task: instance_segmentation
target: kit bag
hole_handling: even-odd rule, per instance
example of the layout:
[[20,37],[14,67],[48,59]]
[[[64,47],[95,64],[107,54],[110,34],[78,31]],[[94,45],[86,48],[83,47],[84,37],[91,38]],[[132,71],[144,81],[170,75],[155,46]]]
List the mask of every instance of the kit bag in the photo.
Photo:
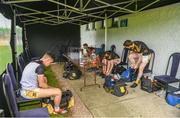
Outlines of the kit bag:
[[75,69],[71,71],[70,70],[69,79],[72,80],[80,79],[80,78],[82,74],[82,72],[77,68]]
[[126,67],[125,69],[122,65],[118,64],[114,66],[112,70],[112,74],[117,74],[121,75],[125,70],[126,72]]
[[105,82],[103,86],[103,87],[105,90],[107,92],[119,97],[124,95],[128,93],[126,87],[125,81],[120,79],[120,80],[115,79],[111,76],[106,76],[105,78]]
[[180,109],[180,89],[179,91],[173,92],[168,93],[166,99],[166,101],[169,105],[174,106],[179,109]]
[[114,95],[120,97],[128,93],[127,88],[126,90],[126,85],[124,81],[125,80],[119,79],[121,80],[117,80],[115,84],[114,89],[112,93]]
[[72,62],[68,61],[69,62],[65,62],[63,76],[65,79],[76,80],[76,79],[80,79],[80,78],[82,74],[82,73],[77,66],[75,66]]
[[135,69],[133,69],[131,67],[127,68],[123,73],[122,71],[121,78],[127,82],[131,82],[135,80],[136,80],[137,75],[137,71],[136,73]]
[[112,76],[106,76],[105,79],[105,83],[104,81],[103,87],[105,90],[105,91],[109,93],[113,92],[114,89],[115,81]]
[[[60,105],[60,109],[61,108],[67,109],[71,107],[69,106],[73,107],[75,105],[71,103],[74,103],[73,100],[74,102],[74,98],[72,92],[69,90],[67,90],[62,92],[62,96],[61,101],[59,107]],[[50,99],[43,99],[43,103],[48,103],[52,105],[53,107],[54,105],[54,101],[49,98]]]
[[141,89],[145,91],[150,93],[156,91],[160,90],[161,88],[157,83],[147,77],[144,77],[144,75],[141,79]]

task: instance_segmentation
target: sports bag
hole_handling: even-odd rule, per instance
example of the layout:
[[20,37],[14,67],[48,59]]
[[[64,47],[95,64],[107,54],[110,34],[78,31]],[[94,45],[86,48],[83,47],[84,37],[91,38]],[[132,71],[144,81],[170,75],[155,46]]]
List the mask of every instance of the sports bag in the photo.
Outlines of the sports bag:
[[128,93],[127,88],[126,90],[126,85],[124,81],[125,80],[119,79],[121,80],[117,80],[115,84],[114,89],[112,93],[114,95],[120,97]]
[[104,88],[106,92],[111,93],[113,91],[115,83],[115,81],[112,76],[106,76],[105,79],[105,83],[104,81],[103,88]]
[[168,93],[166,99],[166,101],[169,105],[174,106],[179,109],[180,109],[180,89],[179,91],[173,92]]
[[127,82],[131,82],[135,80],[136,80],[136,75],[137,77],[136,71],[130,67],[128,68],[126,68],[128,69],[123,72],[122,73],[121,75],[122,79],[126,81]]
[[[69,90],[64,91],[62,92],[62,96],[61,101],[59,107],[60,105],[60,109],[61,108],[67,109],[70,108],[74,106],[74,98],[72,92]],[[54,106],[54,101],[49,98],[47,99],[48,98],[44,99],[43,98],[43,103],[48,104],[52,104],[50,105]]]
[[70,71],[69,75],[69,79],[72,80],[80,79],[80,78],[82,74],[82,73],[79,69],[75,69],[71,71]]
[[150,93],[156,91],[160,90],[161,88],[158,84],[147,77],[144,77],[144,75],[141,79],[141,89],[145,91]]
[[112,74],[120,74],[120,75],[127,69],[122,66],[123,65],[118,64],[114,66],[112,70]]

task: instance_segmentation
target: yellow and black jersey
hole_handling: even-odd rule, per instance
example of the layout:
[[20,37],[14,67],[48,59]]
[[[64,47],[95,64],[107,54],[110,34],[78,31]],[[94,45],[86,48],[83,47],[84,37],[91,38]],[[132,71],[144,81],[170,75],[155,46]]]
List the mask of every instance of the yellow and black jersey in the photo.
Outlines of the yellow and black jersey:
[[151,52],[147,45],[143,42],[141,41],[134,41],[133,44],[132,48],[130,48],[130,50],[136,53],[142,53],[142,55],[149,55]]

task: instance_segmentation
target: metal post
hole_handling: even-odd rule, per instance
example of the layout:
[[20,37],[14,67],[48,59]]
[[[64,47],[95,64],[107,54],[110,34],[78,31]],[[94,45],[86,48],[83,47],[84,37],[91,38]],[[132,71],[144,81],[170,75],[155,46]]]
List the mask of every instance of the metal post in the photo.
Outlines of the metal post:
[[10,42],[12,53],[13,69],[14,67],[15,73],[16,78],[17,76],[17,63],[16,56],[17,58],[16,44],[16,13],[14,8],[12,8],[13,16],[11,22],[11,38]]
[[105,13],[105,52],[107,49],[107,13]]

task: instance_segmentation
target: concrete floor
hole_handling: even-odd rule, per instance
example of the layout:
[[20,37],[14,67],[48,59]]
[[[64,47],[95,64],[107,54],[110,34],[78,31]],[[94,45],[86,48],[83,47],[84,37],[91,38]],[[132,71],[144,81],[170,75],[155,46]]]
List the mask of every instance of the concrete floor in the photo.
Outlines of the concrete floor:
[[[76,97],[75,100],[77,104],[75,104],[76,110],[72,111],[75,112],[73,116],[76,117],[80,117],[78,116],[85,117],[180,117],[180,110],[177,109],[167,104],[163,98],[159,97],[153,93],[148,93],[143,91],[138,87],[134,89],[127,87],[128,91],[127,95],[121,97],[117,97],[105,92],[102,85],[103,85],[104,81],[104,80],[99,77],[97,78],[98,82],[101,86],[101,89],[96,86],[86,87],[88,88],[83,89],[83,91],[80,91],[80,89],[83,85],[83,78],[82,78],[78,80],[67,80],[62,78],[62,69],[62,65],[54,65],[54,70],[58,71],[57,74],[59,74],[59,78],[61,82],[66,83],[65,87],[66,86],[70,86],[69,87],[73,92]],[[90,73],[86,75],[88,80],[88,84],[94,83],[93,82],[93,78],[92,73]]]

